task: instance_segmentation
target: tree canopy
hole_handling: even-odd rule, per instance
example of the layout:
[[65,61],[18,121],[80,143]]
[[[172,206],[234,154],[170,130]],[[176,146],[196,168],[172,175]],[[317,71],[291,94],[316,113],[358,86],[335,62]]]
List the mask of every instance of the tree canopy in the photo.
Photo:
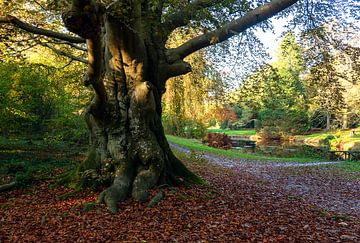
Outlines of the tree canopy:
[[[82,1],[83,7],[89,3],[97,4],[101,11],[119,13],[124,23],[132,20],[127,16],[135,16],[131,9],[137,4],[141,4],[141,15],[146,21],[146,29],[159,37],[163,42],[167,42],[169,35],[177,28],[197,28],[198,35],[181,43],[176,47],[168,48],[166,54],[170,62],[181,60],[191,53],[205,47],[220,43],[236,35],[252,31],[254,26],[272,30],[271,22],[267,20],[273,16],[282,17],[287,17],[289,27],[295,26],[304,30],[311,30],[330,20],[330,18],[342,19],[341,24],[346,26],[345,14],[350,15],[355,19],[359,17],[356,13],[358,6],[354,1],[340,1],[324,0],[320,1],[304,0],[282,0],[264,1],[226,0],[218,1],[210,0],[176,1],[155,0],[149,1],[118,1],[114,0],[90,1]],[[33,46],[41,44],[59,54],[66,56],[70,59],[86,63],[83,52],[87,49],[80,43],[85,43],[85,39],[71,34],[66,31],[60,17],[64,10],[71,8],[71,1],[47,1],[43,0],[31,1],[16,1],[2,0],[1,3],[0,21],[2,25],[1,32],[1,42],[8,47],[5,52],[8,53],[16,47],[26,44]],[[189,72],[187,67],[179,73]],[[91,25],[89,21],[86,25]],[[89,26],[90,29],[95,26]]]

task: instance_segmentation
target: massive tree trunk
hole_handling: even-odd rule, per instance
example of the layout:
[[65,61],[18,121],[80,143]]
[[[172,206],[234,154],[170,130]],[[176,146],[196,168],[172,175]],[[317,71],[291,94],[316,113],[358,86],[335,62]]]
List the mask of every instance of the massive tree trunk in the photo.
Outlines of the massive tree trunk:
[[133,19],[123,19],[121,13],[122,9],[114,9],[106,14],[100,9],[89,1],[79,1],[62,17],[68,29],[87,39],[89,67],[87,73],[85,83],[93,86],[95,93],[92,101],[85,114],[86,121],[91,134],[90,149],[88,156],[80,172],[90,169],[94,170],[98,173],[113,174],[112,185],[100,195],[100,201],[105,201],[111,211],[116,211],[117,202],[126,198],[130,195],[139,202],[147,200],[150,189],[159,184],[177,184],[182,181],[200,182],[202,180],[189,171],[173,154],[165,137],[161,121],[161,97],[165,90],[165,81],[171,76],[180,72],[188,72],[189,66],[184,63],[167,64],[165,53],[165,45],[152,29],[144,24],[141,14],[141,7],[140,1],[134,1],[130,11],[127,15]]

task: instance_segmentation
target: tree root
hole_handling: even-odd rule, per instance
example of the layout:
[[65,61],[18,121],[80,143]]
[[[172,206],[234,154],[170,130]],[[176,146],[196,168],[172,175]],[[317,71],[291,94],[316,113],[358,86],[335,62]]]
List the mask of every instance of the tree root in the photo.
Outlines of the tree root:
[[148,199],[149,193],[149,189],[153,188],[156,185],[161,172],[161,167],[154,165],[156,164],[151,164],[148,169],[144,169],[139,172],[136,177],[133,183],[132,196],[134,199],[140,202],[144,202]]
[[147,207],[150,208],[154,207],[156,205],[164,198],[164,194],[163,190],[159,190],[161,191],[157,193],[151,200],[148,204]]

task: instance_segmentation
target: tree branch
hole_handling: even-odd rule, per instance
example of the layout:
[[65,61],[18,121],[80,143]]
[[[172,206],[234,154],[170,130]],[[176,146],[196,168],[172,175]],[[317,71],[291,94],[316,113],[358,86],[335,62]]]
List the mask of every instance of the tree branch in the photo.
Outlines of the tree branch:
[[75,61],[81,62],[87,64],[88,64],[88,61],[86,59],[75,56],[69,53],[65,52],[61,50],[59,50],[46,43],[39,42],[41,43],[38,43],[43,46],[48,48],[54,52],[59,55],[64,56],[71,59]]
[[26,23],[13,16],[9,15],[5,16],[0,16],[0,24],[11,24],[19,28],[31,33],[45,36],[58,39],[69,42],[74,43],[85,43],[85,39],[78,37],[73,36],[62,33],[57,32],[40,28],[37,27]]
[[67,11],[63,12],[62,17],[64,23],[67,29],[72,32],[77,34],[85,39],[90,39],[95,36],[99,33],[101,27],[102,19],[102,11],[101,9],[102,5],[93,0],[72,0],[71,9]]
[[87,48],[85,47],[80,46],[70,42],[62,41],[51,41],[51,43],[55,44],[64,45],[68,45],[78,50],[82,51],[87,52]]
[[168,78],[175,77],[181,75],[187,74],[187,73],[191,72],[192,69],[190,64],[186,62],[181,60],[174,63],[163,68],[167,71],[163,73],[166,75],[164,75],[163,80],[167,80]]
[[265,4],[250,11],[245,15],[228,23],[221,28],[207,33],[194,38],[186,42],[180,46],[174,49],[169,49],[167,55],[170,63],[180,60],[192,53],[205,47],[222,42],[228,39],[233,36],[238,34],[255,25],[263,21],[268,19],[299,1],[300,0],[274,0],[269,3]]

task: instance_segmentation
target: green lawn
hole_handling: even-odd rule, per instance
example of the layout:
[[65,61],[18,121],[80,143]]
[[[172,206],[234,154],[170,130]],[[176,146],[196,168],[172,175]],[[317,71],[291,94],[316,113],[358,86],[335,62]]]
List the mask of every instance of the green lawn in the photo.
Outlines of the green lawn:
[[358,161],[345,161],[341,163],[336,165],[332,165],[336,168],[338,168],[346,171],[355,172],[360,172],[360,162]]
[[316,133],[305,135],[304,134],[304,138],[305,138],[323,139],[330,135],[332,135],[339,138],[348,140],[349,141],[360,141],[360,129],[355,129],[355,135],[350,135],[351,131],[349,130],[341,130],[327,131]]
[[319,161],[319,159],[311,158],[283,158],[267,156],[259,154],[243,153],[237,150],[231,149],[227,150],[214,148],[203,144],[198,140],[194,139],[188,139],[174,136],[170,135],[167,135],[167,138],[170,143],[173,143],[189,149],[201,152],[205,152],[227,157],[240,158],[258,160],[262,161],[266,160],[277,161],[286,161],[299,162],[303,163],[310,162]]
[[80,157],[82,152],[84,152],[84,148],[81,148],[64,144],[49,145],[45,144],[41,141],[35,141],[16,139],[6,140],[4,139],[0,139],[0,184],[5,184],[10,182],[16,180],[20,186],[27,186],[36,180],[48,179],[51,174],[58,169],[63,170],[69,170],[75,168],[76,164],[76,158]]
[[208,132],[211,133],[224,133],[228,135],[238,135],[251,136],[256,134],[256,131],[254,129],[248,130],[235,130],[219,129],[208,129]]

